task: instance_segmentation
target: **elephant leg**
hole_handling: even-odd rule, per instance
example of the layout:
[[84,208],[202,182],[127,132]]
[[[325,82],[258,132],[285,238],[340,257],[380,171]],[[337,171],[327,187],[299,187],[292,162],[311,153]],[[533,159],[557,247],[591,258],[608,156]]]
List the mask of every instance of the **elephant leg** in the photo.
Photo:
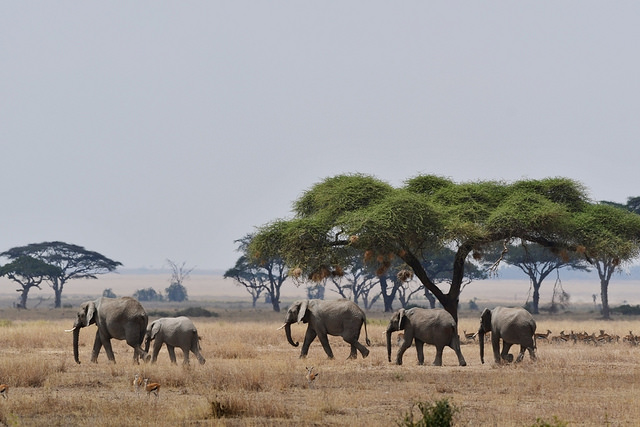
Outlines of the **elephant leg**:
[[198,339],[196,338],[194,343],[191,348],[191,350],[194,354],[198,360],[201,365],[205,364],[206,360],[205,359],[200,352],[198,343]]
[[97,332],[96,330],[96,334],[92,351],[91,362],[97,363],[97,359],[99,354],[102,347],[102,341],[98,330]]
[[492,343],[492,347],[494,355],[494,359],[496,364],[500,364],[501,362],[500,349],[500,338],[498,334],[494,332],[493,331],[491,335]]
[[183,365],[190,365],[189,356],[190,349],[188,348],[182,348],[183,354]]
[[304,340],[303,345],[301,351],[300,358],[303,358],[307,356],[309,349],[310,345],[316,337],[317,335],[315,331],[309,326],[306,331]]
[[459,338],[456,334],[452,340],[452,344],[449,347],[453,349],[455,352],[458,358],[460,367],[461,366],[466,366],[466,362],[462,354],[461,349]]
[[442,359],[444,347],[439,345],[437,346],[436,347],[436,355],[433,364],[433,366],[442,366]]
[[157,360],[158,355],[163,343],[160,339],[157,339],[154,341],[153,350],[151,361],[152,364],[156,362]]
[[506,361],[510,363],[513,362],[513,355],[509,354],[509,351],[512,345],[513,344],[509,343],[503,341],[503,349],[501,353],[501,358]]
[[535,361],[536,359],[537,361],[536,351],[535,347],[528,347],[528,349],[531,360]]
[[346,338],[343,340],[351,345],[351,352],[349,358],[352,359],[356,359],[357,357],[357,351],[361,351],[360,352],[363,358],[366,358],[369,354],[369,350],[357,340],[357,338],[354,340],[349,340]]
[[424,365],[424,342],[416,338],[415,341],[415,345],[417,354],[418,362],[419,365]]
[[317,333],[318,337],[329,359],[333,359],[334,357],[332,350],[329,343],[328,337],[326,333]]
[[[396,361],[396,365],[402,365],[403,361],[403,356],[405,352],[411,345],[413,341],[413,336],[405,330],[404,338],[397,352]],[[420,354],[422,349],[418,351],[418,358],[420,361]],[[417,339],[416,341],[416,348],[417,346]]]
[[167,343],[166,345],[170,358],[172,364],[177,364],[174,346],[172,346]]
[[520,351],[516,359],[516,363],[518,363],[522,361],[523,360],[526,349],[526,347],[525,345],[521,345],[520,347]]

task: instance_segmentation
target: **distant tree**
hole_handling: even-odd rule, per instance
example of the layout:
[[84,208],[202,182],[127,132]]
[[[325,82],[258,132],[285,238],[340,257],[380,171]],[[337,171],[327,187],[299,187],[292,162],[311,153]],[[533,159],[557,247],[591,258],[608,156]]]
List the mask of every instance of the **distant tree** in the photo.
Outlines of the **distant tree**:
[[280,312],[280,300],[281,288],[288,276],[289,271],[281,257],[276,255],[277,242],[272,242],[273,246],[265,246],[263,251],[259,257],[249,257],[247,251],[254,234],[247,234],[242,238],[235,241],[238,245],[237,251],[242,254],[236,263],[234,268],[227,270],[224,277],[233,279],[251,293],[253,298],[258,289],[263,289],[258,292],[266,292],[271,303],[274,311]]
[[640,255],[640,215],[617,207],[607,203],[590,205],[581,212],[577,220],[577,233],[582,245],[577,249],[584,253],[585,258],[597,270],[600,281],[602,310],[603,318],[610,319],[610,310],[608,300],[608,288],[611,277],[615,271],[621,271],[624,266]]
[[166,294],[167,296],[167,300],[173,302],[182,302],[188,300],[187,290],[184,286],[178,283],[172,283],[169,287],[165,289]]
[[[361,298],[366,298],[365,305],[365,309],[369,309],[366,303],[371,303],[369,299],[369,294],[374,288],[378,288],[379,280],[375,274],[375,270],[365,263],[363,259],[362,254],[352,250],[352,254],[345,263],[345,267],[336,268],[333,275],[328,278],[335,288],[334,292],[338,293],[342,298],[351,299],[358,305]],[[374,294],[372,297],[376,299]]]
[[139,301],[164,301],[163,295],[152,288],[147,288],[145,289],[141,289],[134,291],[133,297]]
[[528,276],[531,282],[533,290],[531,311],[535,314],[539,314],[539,310],[540,288],[543,281],[553,272],[563,268],[570,268],[575,270],[588,271],[587,263],[582,255],[575,252],[563,251],[560,253],[555,253],[551,250],[536,244],[528,244],[522,241],[521,244],[509,245],[503,257],[504,262],[518,268]]
[[40,285],[43,281],[48,280],[52,277],[57,277],[61,272],[58,267],[48,264],[38,259],[28,256],[20,256],[11,262],[0,267],[0,277],[4,276],[18,283],[22,287],[16,292],[20,292],[20,301],[17,308],[27,309],[27,300],[30,289],[34,287],[40,289]]
[[117,296],[113,291],[111,288],[108,288],[104,290],[102,296],[108,298],[117,298]]
[[622,204],[614,202],[608,201],[602,201],[599,203],[608,205],[627,210],[636,214],[640,214],[640,196],[635,197],[629,197],[626,204]]
[[57,241],[32,244],[25,246],[12,248],[5,252],[0,253],[0,257],[5,257],[13,261],[25,255],[39,260],[45,263],[59,268],[59,274],[45,278],[54,291],[55,295],[55,307],[60,309],[62,292],[66,282],[72,279],[96,279],[98,275],[115,271],[121,263],[110,259],[96,252],[89,251],[80,246]]
[[179,265],[175,262],[167,258],[167,262],[172,270],[169,287],[165,289],[168,301],[176,302],[180,302],[188,300],[187,290],[183,283],[187,280],[195,267],[190,268],[186,268],[186,261]]

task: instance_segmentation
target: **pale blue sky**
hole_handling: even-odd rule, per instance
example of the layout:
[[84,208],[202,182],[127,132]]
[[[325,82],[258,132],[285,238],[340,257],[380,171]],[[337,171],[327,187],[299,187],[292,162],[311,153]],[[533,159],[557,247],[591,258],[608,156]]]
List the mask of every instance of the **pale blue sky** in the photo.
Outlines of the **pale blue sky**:
[[126,268],[162,267],[167,258],[206,270],[231,268],[237,258],[234,240],[275,218],[290,216],[291,202],[314,183],[338,173],[370,173],[397,186],[418,173],[432,173],[463,181],[564,176],[583,182],[595,200],[625,202],[628,196],[639,196],[640,64],[638,53],[640,3],[588,1],[431,2],[427,1],[254,2],[226,1],[0,2],[0,119],[2,207],[0,211],[0,249],[55,239],[81,245],[124,263]]

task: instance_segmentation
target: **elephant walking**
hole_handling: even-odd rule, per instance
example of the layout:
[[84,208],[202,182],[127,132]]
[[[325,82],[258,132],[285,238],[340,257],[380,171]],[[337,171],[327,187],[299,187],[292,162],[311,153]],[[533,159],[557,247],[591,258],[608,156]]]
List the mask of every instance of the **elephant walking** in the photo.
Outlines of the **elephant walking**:
[[111,345],[111,339],[126,340],[127,344],[134,349],[133,362],[137,363],[140,356],[145,362],[148,358],[148,354],[141,347],[148,321],[147,313],[138,301],[130,297],[116,298],[109,298],[101,297],[94,301],[89,301],[82,303],[73,327],[69,332],[73,332],[73,348],[75,362],[80,364],[78,350],[79,332],[81,328],[96,324],[97,328],[91,359],[92,362],[96,362],[100,351],[103,346],[109,360],[115,363],[115,359]]
[[401,309],[396,312],[390,320],[386,331],[388,359],[391,363],[391,334],[396,331],[404,330],[403,340],[399,341],[399,347],[396,358],[396,365],[402,365],[403,354],[412,344],[414,340],[419,364],[424,365],[424,354],[423,347],[425,343],[434,345],[436,349],[436,354],[433,366],[442,366],[442,354],[445,346],[452,348],[456,353],[460,366],[466,366],[466,362],[461,352],[460,341],[457,332],[457,325],[451,314],[444,310],[437,309],[412,308],[408,310]]
[[[533,317],[529,312],[522,308],[515,308],[497,307],[492,310],[486,309],[482,312],[481,317],[480,327],[478,331],[480,347],[480,354],[481,362],[484,363],[484,336],[487,332],[491,332],[491,339],[495,362],[498,364],[504,361],[511,363],[513,360],[513,355],[509,354],[510,347],[515,344],[520,344],[520,352],[515,362],[520,362],[524,357],[525,350],[528,350],[532,360],[536,360],[536,345],[534,336],[536,329],[536,323]],[[503,342],[503,348],[500,353],[500,342],[501,338]]]
[[296,301],[289,307],[286,315],[285,322],[279,329],[285,328],[287,340],[293,346],[297,347],[299,343],[292,340],[291,333],[291,324],[301,321],[308,324],[300,356],[302,358],[307,356],[310,345],[316,337],[318,337],[328,357],[333,359],[334,357],[327,335],[340,336],[351,345],[350,358],[356,359],[358,350],[365,359],[370,351],[358,341],[363,323],[364,324],[366,344],[371,345],[368,338],[365,313],[357,304],[348,300],[328,301],[312,299],[313,300]]
[[159,352],[163,344],[166,344],[170,359],[173,364],[176,364],[175,347],[181,348],[184,356],[182,364],[189,365],[189,353],[193,352],[201,365],[207,362],[200,352],[199,336],[196,327],[188,317],[183,316],[174,318],[161,318],[154,321],[147,327],[145,338],[145,352],[149,351],[150,341],[154,341],[151,363],[155,363]]

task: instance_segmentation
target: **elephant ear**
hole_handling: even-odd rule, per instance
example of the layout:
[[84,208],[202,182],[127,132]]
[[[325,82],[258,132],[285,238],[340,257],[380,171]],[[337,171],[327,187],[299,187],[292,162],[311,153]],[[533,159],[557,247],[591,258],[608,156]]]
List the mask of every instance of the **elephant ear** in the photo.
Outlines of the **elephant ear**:
[[403,321],[405,318],[406,317],[404,308],[401,308],[398,313],[399,316],[398,321],[398,330],[402,330],[404,329],[402,325]]
[[149,340],[154,340],[156,336],[160,330],[160,324],[156,322],[153,322],[151,326],[149,336]]
[[302,321],[306,313],[308,305],[308,300],[307,302],[306,300],[301,303],[300,308],[298,314],[297,321],[298,323]]
[[491,323],[492,313],[490,309],[486,308],[485,308],[481,315],[481,326],[484,330],[488,332],[491,331]]
[[88,304],[87,302],[86,313],[86,325],[84,326],[89,326],[90,324],[95,323],[95,322],[94,318],[96,309],[95,304],[94,302],[89,302]]

